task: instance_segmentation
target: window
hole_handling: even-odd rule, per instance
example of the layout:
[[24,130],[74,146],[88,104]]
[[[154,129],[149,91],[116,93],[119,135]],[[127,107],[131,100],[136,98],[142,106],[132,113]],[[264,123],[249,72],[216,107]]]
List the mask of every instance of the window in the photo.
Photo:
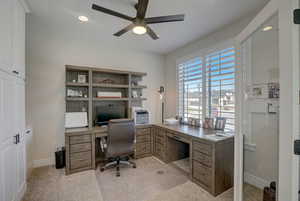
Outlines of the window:
[[203,66],[202,62],[200,58],[196,58],[180,64],[179,63],[178,70],[179,92],[179,115],[183,117],[185,122],[190,117],[196,118],[202,121],[202,79],[203,75],[202,74]]
[[199,57],[183,62],[178,65],[178,80],[179,88],[178,90],[179,98],[178,110],[180,117],[181,115],[186,122],[189,117],[198,118],[201,122],[204,117],[226,117],[227,121],[226,126],[227,130],[234,130],[235,100],[234,96],[235,90],[235,49],[232,47],[203,56],[204,60]]
[[207,116],[212,117],[224,117],[227,119],[226,124],[226,128],[230,130],[234,130],[235,101],[234,98],[235,80],[235,74],[234,76],[235,68],[235,52],[234,48],[230,48],[223,50],[206,56],[206,80],[207,106],[206,108]]

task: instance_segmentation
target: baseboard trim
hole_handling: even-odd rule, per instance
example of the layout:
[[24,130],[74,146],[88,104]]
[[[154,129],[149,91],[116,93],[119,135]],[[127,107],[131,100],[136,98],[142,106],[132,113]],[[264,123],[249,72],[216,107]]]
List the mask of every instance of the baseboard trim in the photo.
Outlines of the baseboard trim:
[[33,163],[33,168],[36,168],[46,166],[54,165],[54,159],[50,158],[47,158],[45,159],[34,160]]
[[248,172],[245,172],[244,175],[244,180],[245,182],[250,184],[258,188],[262,189],[267,186],[269,186],[270,182],[263,179],[252,174]]

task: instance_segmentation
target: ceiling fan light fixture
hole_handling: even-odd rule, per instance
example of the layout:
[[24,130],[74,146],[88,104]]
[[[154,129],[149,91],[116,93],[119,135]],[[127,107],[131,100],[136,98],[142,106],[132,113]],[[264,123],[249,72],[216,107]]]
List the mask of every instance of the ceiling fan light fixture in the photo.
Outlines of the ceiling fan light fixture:
[[144,26],[138,25],[136,26],[132,29],[133,33],[137,34],[138,35],[142,35],[146,33],[147,31],[147,30]]
[[88,20],[88,17],[84,16],[79,16],[78,19],[79,21],[84,22],[88,22],[89,18]]

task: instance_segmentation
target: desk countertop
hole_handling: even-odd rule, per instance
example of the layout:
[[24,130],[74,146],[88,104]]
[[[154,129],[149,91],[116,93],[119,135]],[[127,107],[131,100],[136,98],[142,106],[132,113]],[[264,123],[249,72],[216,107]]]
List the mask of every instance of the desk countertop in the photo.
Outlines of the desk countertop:
[[[189,137],[198,138],[214,142],[222,141],[223,140],[234,137],[234,133],[233,132],[229,132],[210,129],[205,129],[187,125],[177,125],[155,124],[149,124],[147,125],[139,125],[135,127],[140,128],[146,128],[152,126],[157,126],[161,128],[167,129],[174,132],[189,136]],[[65,132],[66,135],[70,135],[76,133],[76,134],[91,133],[95,133],[102,136],[106,136],[107,134],[107,127],[95,127],[91,128],[78,128],[66,129]]]
[[195,138],[198,138],[210,141],[216,142],[224,140],[229,138],[233,138],[234,137],[234,133],[233,132],[229,132],[211,129],[205,129],[197,127],[186,125],[180,124],[182,125],[174,125],[158,124],[154,124],[157,126],[176,132]]

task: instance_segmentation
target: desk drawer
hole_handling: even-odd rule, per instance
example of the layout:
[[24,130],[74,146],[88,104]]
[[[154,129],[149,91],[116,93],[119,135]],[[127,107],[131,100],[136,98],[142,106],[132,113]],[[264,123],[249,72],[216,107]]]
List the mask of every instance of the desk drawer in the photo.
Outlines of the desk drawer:
[[209,188],[211,188],[212,184],[212,169],[204,166],[198,162],[194,160],[193,161],[193,171],[192,175],[194,179],[195,179],[199,182],[205,186]]
[[83,160],[89,160],[91,159],[91,155],[92,155],[91,151],[86,151],[88,152],[83,152],[70,154],[70,158],[71,162],[73,160],[78,160],[82,159]]
[[87,134],[87,135],[71,136],[70,139],[70,144],[78,144],[82,143],[91,142],[91,135]]
[[82,159],[72,160],[71,158],[70,162],[70,166],[72,170],[82,168],[86,168],[91,167],[92,163],[91,157],[88,159]]
[[194,150],[193,153],[193,159],[197,161],[203,165],[208,166],[206,167],[211,167],[212,165],[212,160],[211,156],[208,156],[198,151]]
[[150,142],[151,140],[151,135],[149,134],[145,134],[143,135],[137,135],[136,137],[136,141],[137,143]]
[[150,142],[148,143],[140,143],[136,144],[136,151],[135,149],[136,153],[134,153],[138,156],[139,155],[150,154],[151,152],[151,146]]
[[157,135],[153,138],[155,138],[155,144],[160,143],[158,144],[164,145],[165,143],[165,137],[163,136]]
[[141,135],[150,134],[151,129],[149,128],[137,128],[136,131],[136,135]]
[[165,150],[163,145],[156,143],[154,147],[155,151],[154,151],[157,156],[164,160],[164,156]]
[[92,146],[91,143],[81,143],[83,144],[78,144],[70,145],[70,153],[75,153],[88,151],[92,150]]
[[212,145],[203,143],[198,141],[194,141],[193,145],[193,149],[205,154],[211,156],[212,154]]

